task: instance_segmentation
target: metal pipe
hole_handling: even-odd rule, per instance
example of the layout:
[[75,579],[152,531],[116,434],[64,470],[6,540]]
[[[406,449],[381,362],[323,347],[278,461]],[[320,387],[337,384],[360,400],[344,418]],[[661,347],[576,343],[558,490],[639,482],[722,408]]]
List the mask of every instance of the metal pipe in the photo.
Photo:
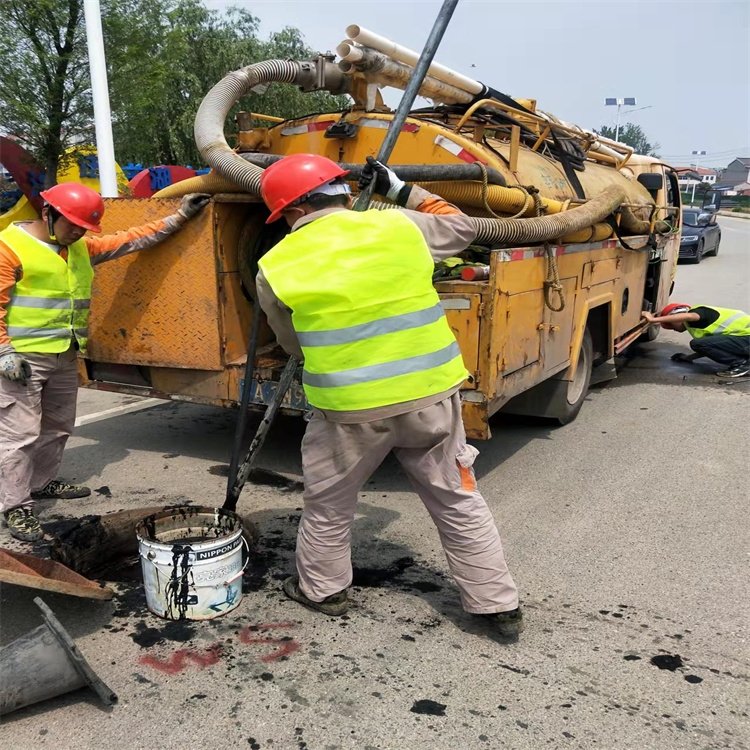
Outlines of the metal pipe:
[[[402,127],[418,93],[457,4],[459,0],[445,0],[440,10],[414,70],[413,75],[404,93],[379,150],[377,160],[383,163],[387,161],[401,132]],[[361,192],[355,204],[354,209],[362,212],[367,209],[375,188],[375,180],[371,180],[370,184]]]
[[[419,59],[418,53],[358,25],[354,24],[347,27],[346,34],[353,41],[382,52],[392,59],[414,67]],[[438,63],[432,62],[427,72],[430,76],[474,95],[482,93],[486,87],[482,84]]]

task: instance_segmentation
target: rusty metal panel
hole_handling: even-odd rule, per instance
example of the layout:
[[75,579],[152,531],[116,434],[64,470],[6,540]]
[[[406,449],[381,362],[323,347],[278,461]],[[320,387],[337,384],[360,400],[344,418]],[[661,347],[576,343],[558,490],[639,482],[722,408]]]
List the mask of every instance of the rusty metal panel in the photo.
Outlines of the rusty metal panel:
[[571,347],[573,339],[575,311],[575,296],[577,277],[561,279],[566,304],[562,311],[556,312],[545,306],[544,311],[544,333],[543,348],[544,368],[545,372],[555,368],[570,359]]
[[590,262],[585,264],[583,270],[583,278],[582,287],[587,288],[602,283],[615,280],[620,277],[620,258],[606,258],[604,259]]
[[479,311],[482,297],[478,294],[441,294],[440,299],[449,324],[459,344],[466,368],[472,376],[472,380],[465,381],[461,388],[467,389],[475,388],[479,365],[478,360],[479,352],[480,318]]
[[517,294],[508,295],[506,323],[509,334],[506,339],[503,354],[502,375],[507,375],[539,360],[545,307],[542,289],[538,289]]
[[[91,311],[89,359],[103,362],[219,371],[223,367],[221,346],[216,254],[214,240],[214,205],[209,205],[178,232],[156,247],[96,267]],[[105,234],[153,221],[175,212],[179,206],[179,199],[121,199],[107,199],[103,227]]]

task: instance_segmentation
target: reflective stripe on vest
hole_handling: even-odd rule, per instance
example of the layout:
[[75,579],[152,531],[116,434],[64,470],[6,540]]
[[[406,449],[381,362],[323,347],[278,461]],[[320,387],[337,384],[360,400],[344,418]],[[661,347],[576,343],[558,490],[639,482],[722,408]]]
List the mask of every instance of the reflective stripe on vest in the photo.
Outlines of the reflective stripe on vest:
[[686,330],[695,338],[701,338],[706,336],[719,334],[741,336],[750,335],[750,315],[740,310],[716,307],[704,305],[698,305],[694,307],[703,307],[717,312],[719,316],[715,321],[704,328],[698,328],[690,326],[689,323],[685,323]]
[[12,224],[0,233],[0,240],[7,244],[19,258],[22,269],[22,277],[14,286],[6,316],[7,332],[15,349],[20,352],[37,353],[59,353],[67,350],[75,338],[80,349],[85,351],[88,333],[88,319],[93,271],[85,241],[79,240],[67,248],[68,257],[67,262],[47,246],[30,235],[19,226]]
[[434,264],[422,234],[413,222],[399,212],[368,212],[333,211],[287,236],[260,260],[259,265],[276,296],[292,311],[292,321],[305,357],[303,383],[309,403],[326,410],[353,411],[410,401],[445,391],[462,383],[467,374],[456,339],[449,326],[432,282]]

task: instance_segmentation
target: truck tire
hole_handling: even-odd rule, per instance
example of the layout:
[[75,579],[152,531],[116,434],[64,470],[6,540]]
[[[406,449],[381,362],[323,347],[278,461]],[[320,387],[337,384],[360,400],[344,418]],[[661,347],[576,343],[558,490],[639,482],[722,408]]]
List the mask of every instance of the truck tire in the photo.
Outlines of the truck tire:
[[559,425],[565,425],[574,420],[580,410],[588,392],[594,361],[593,340],[588,327],[584,333],[575,373],[572,380],[568,381],[555,377],[546,380],[510,400],[501,410],[505,413],[544,418]]
[[593,366],[594,356],[592,338],[588,328],[586,328],[583,336],[576,369],[573,380],[560,382],[567,383],[566,393],[561,393],[559,408],[560,414],[554,418],[561,425],[565,425],[574,420],[578,414],[588,393]]

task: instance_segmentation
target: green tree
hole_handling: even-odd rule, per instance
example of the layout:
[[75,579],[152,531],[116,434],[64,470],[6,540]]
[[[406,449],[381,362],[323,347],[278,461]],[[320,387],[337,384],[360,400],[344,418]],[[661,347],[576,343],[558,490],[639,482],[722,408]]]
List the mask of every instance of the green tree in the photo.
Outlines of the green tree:
[[0,109],[2,116],[0,128],[5,134],[13,136],[34,154],[46,170],[45,186],[55,185],[58,164],[66,149],[76,143],[92,138],[92,109],[84,32],[82,0],[3,0],[3,29],[0,35],[0,58],[3,62],[3,70],[0,76]]
[[[258,36],[259,20],[244,8],[231,8],[223,14],[206,8],[199,0],[101,0],[116,159],[122,163],[132,160],[147,163],[198,164],[199,158],[193,139],[193,121],[200,102],[211,87],[232,70],[272,57],[302,59],[312,56],[297,28],[286,28],[263,40]],[[0,131],[16,136],[46,166],[46,184],[55,184],[58,161],[69,146],[93,142],[93,115],[83,13],[83,0],[3,0],[4,24],[0,45],[3,72],[0,76]],[[241,102],[241,108],[288,118],[314,111],[336,110],[346,105],[346,99],[319,92],[305,95],[290,85],[272,85],[265,94],[252,93]]]
[[[619,141],[632,147],[636,153],[644,155],[658,157],[658,150],[661,144],[655,143],[650,143],[644,131],[639,125],[627,121],[619,130]],[[600,129],[593,131],[598,134],[610,139],[615,140],[616,128],[604,124]]]
[[[229,72],[264,59],[279,58],[305,59],[313,55],[297,29],[287,28],[274,34],[265,42],[258,37],[259,19],[243,8],[231,8],[223,14],[208,10],[197,0],[106,0],[107,10],[105,24],[112,103],[114,139],[118,158],[121,162],[168,163],[197,164],[200,159],[193,138],[193,125],[198,106],[207,92]],[[274,84],[265,93],[251,93],[230,112],[226,126],[231,132],[234,115],[240,108],[288,118],[314,111],[341,109],[347,100],[322,92],[303,94],[293,86]]]

